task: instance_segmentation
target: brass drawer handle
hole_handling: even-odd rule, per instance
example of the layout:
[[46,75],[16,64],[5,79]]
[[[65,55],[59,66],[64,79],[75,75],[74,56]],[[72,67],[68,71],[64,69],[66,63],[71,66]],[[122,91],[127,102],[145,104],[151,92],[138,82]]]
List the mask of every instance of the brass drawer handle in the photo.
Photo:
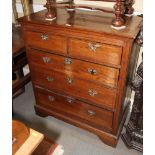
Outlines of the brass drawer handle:
[[53,82],[54,80],[54,78],[47,76],[47,78],[46,78],[49,82]]
[[55,101],[55,98],[52,96],[48,96],[49,101],[51,102]]
[[64,64],[68,65],[72,63],[72,59],[70,58],[65,58],[64,60]]
[[97,73],[98,72],[94,69],[90,69],[89,67],[88,72],[89,73],[93,75],[96,75]]
[[94,52],[96,52],[96,49],[102,46],[100,45],[102,44],[90,42],[89,41],[88,46],[90,49],[91,50]]
[[46,34],[42,34],[41,37],[41,39],[45,41],[48,40],[48,35]]
[[93,96],[97,95],[97,91],[92,89],[88,89],[90,90],[88,92],[90,96],[95,97]]
[[71,97],[69,97],[68,96],[67,101],[69,104],[73,103],[75,99]]
[[49,63],[50,62],[50,58],[48,57],[44,57],[42,58],[44,63]]
[[87,110],[88,115],[91,116],[95,116],[96,114],[96,112],[91,110]]
[[68,83],[71,84],[73,83],[73,79],[70,77],[68,77],[66,78]]

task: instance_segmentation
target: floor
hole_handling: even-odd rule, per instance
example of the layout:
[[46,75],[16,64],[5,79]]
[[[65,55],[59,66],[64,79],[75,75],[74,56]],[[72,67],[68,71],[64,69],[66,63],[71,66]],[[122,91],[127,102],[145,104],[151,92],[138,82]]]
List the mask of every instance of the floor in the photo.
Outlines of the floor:
[[142,155],[142,153],[132,149],[130,150],[126,147],[120,137],[116,148],[113,148],[104,144],[97,136],[89,132],[82,129],[76,127],[64,122],[49,116],[50,117],[43,118],[36,115],[33,106],[34,108],[35,101],[31,82],[26,85],[25,93],[24,93],[18,97],[13,100],[14,110],[14,119],[17,119],[23,122],[28,126],[43,133],[49,137],[53,139],[59,144],[63,146],[64,150],[64,155]]

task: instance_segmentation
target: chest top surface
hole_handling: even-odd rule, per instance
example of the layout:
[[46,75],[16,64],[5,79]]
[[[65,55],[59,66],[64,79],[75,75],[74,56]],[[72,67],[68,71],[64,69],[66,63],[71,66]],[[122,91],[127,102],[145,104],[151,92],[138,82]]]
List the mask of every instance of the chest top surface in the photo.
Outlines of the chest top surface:
[[142,23],[142,18],[137,16],[130,17],[126,17],[126,28],[121,30],[116,30],[112,28],[111,27],[111,21],[113,20],[114,16],[113,14],[105,13],[97,11],[92,11],[80,10],[78,9],[74,11],[68,11],[65,9],[56,8],[56,12],[57,16],[55,20],[51,21],[46,20],[45,18],[45,14],[48,10],[43,10],[36,13],[34,13],[28,16],[25,16],[19,19],[19,22],[21,22],[25,24],[34,24],[45,25],[51,27],[64,28],[62,29],[68,30],[72,29],[77,30],[88,32],[92,31],[97,33],[113,35],[123,37],[130,38],[134,39],[139,31]]

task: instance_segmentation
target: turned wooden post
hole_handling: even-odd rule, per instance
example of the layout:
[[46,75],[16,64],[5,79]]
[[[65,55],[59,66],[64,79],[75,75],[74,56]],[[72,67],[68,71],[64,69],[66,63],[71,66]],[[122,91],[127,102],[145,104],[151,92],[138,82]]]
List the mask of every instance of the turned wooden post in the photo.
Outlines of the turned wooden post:
[[125,3],[125,14],[132,15],[134,11],[134,8],[132,7],[135,2],[134,0],[126,0]]
[[74,25],[74,20],[75,14],[75,10],[74,9],[70,11],[68,11],[69,17],[67,20],[67,24],[69,24],[66,26],[70,26]]
[[55,0],[46,0],[46,4],[43,6],[47,8],[47,14],[46,12],[45,16],[47,20],[52,20],[56,18],[55,5]]
[[[22,8],[23,6],[23,11],[24,15],[30,15],[31,11],[30,7],[29,0],[21,0]],[[20,26],[20,25],[17,20],[18,19],[18,15],[16,7],[16,0],[13,0],[12,3],[13,10],[13,14],[15,19],[15,26]]]
[[73,9],[74,1],[75,0],[70,0],[69,4],[69,8],[72,9]]
[[22,5],[24,14],[25,16],[30,15],[30,11],[31,13],[30,8],[29,0],[21,0]]
[[124,13],[125,9],[124,4],[124,0],[116,0],[116,4],[114,6],[115,12],[115,16],[116,16],[114,20],[112,21],[112,25],[116,27],[120,27],[124,25],[125,21],[123,18]]
[[16,1],[14,0],[12,2],[13,15],[14,15],[15,26],[18,26],[19,24],[17,18],[18,20],[18,15],[16,7]]

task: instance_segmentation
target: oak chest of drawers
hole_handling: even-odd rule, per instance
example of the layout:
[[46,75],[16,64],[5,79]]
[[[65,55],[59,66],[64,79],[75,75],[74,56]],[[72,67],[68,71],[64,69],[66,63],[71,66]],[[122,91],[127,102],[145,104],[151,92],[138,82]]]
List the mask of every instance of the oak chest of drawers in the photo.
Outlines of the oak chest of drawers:
[[64,9],[57,9],[57,18],[52,21],[46,21],[44,17],[45,11],[38,12],[20,19],[22,26],[23,34],[26,46],[26,50],[30,68],[31,75],[36,101],[35,107],[36,113],[42,116],[46,116],[50,115],[82,128],[89,130],[97,135],[107,144],[112,146],[116,146],[121,128],[126,115],[130,94],[130,90],[128,85],[135,67],[137,57],[139,48],[134,42],[137,35],[140,29],[141,21],[141,17],[133,17],[128,20],[126,29],[118,31],[110,28],[111,17],[104,18],[104,15],[98,15],[93,12],[88,13],[78,10],[74,12],[74,17],[70,18],[69,13]]

